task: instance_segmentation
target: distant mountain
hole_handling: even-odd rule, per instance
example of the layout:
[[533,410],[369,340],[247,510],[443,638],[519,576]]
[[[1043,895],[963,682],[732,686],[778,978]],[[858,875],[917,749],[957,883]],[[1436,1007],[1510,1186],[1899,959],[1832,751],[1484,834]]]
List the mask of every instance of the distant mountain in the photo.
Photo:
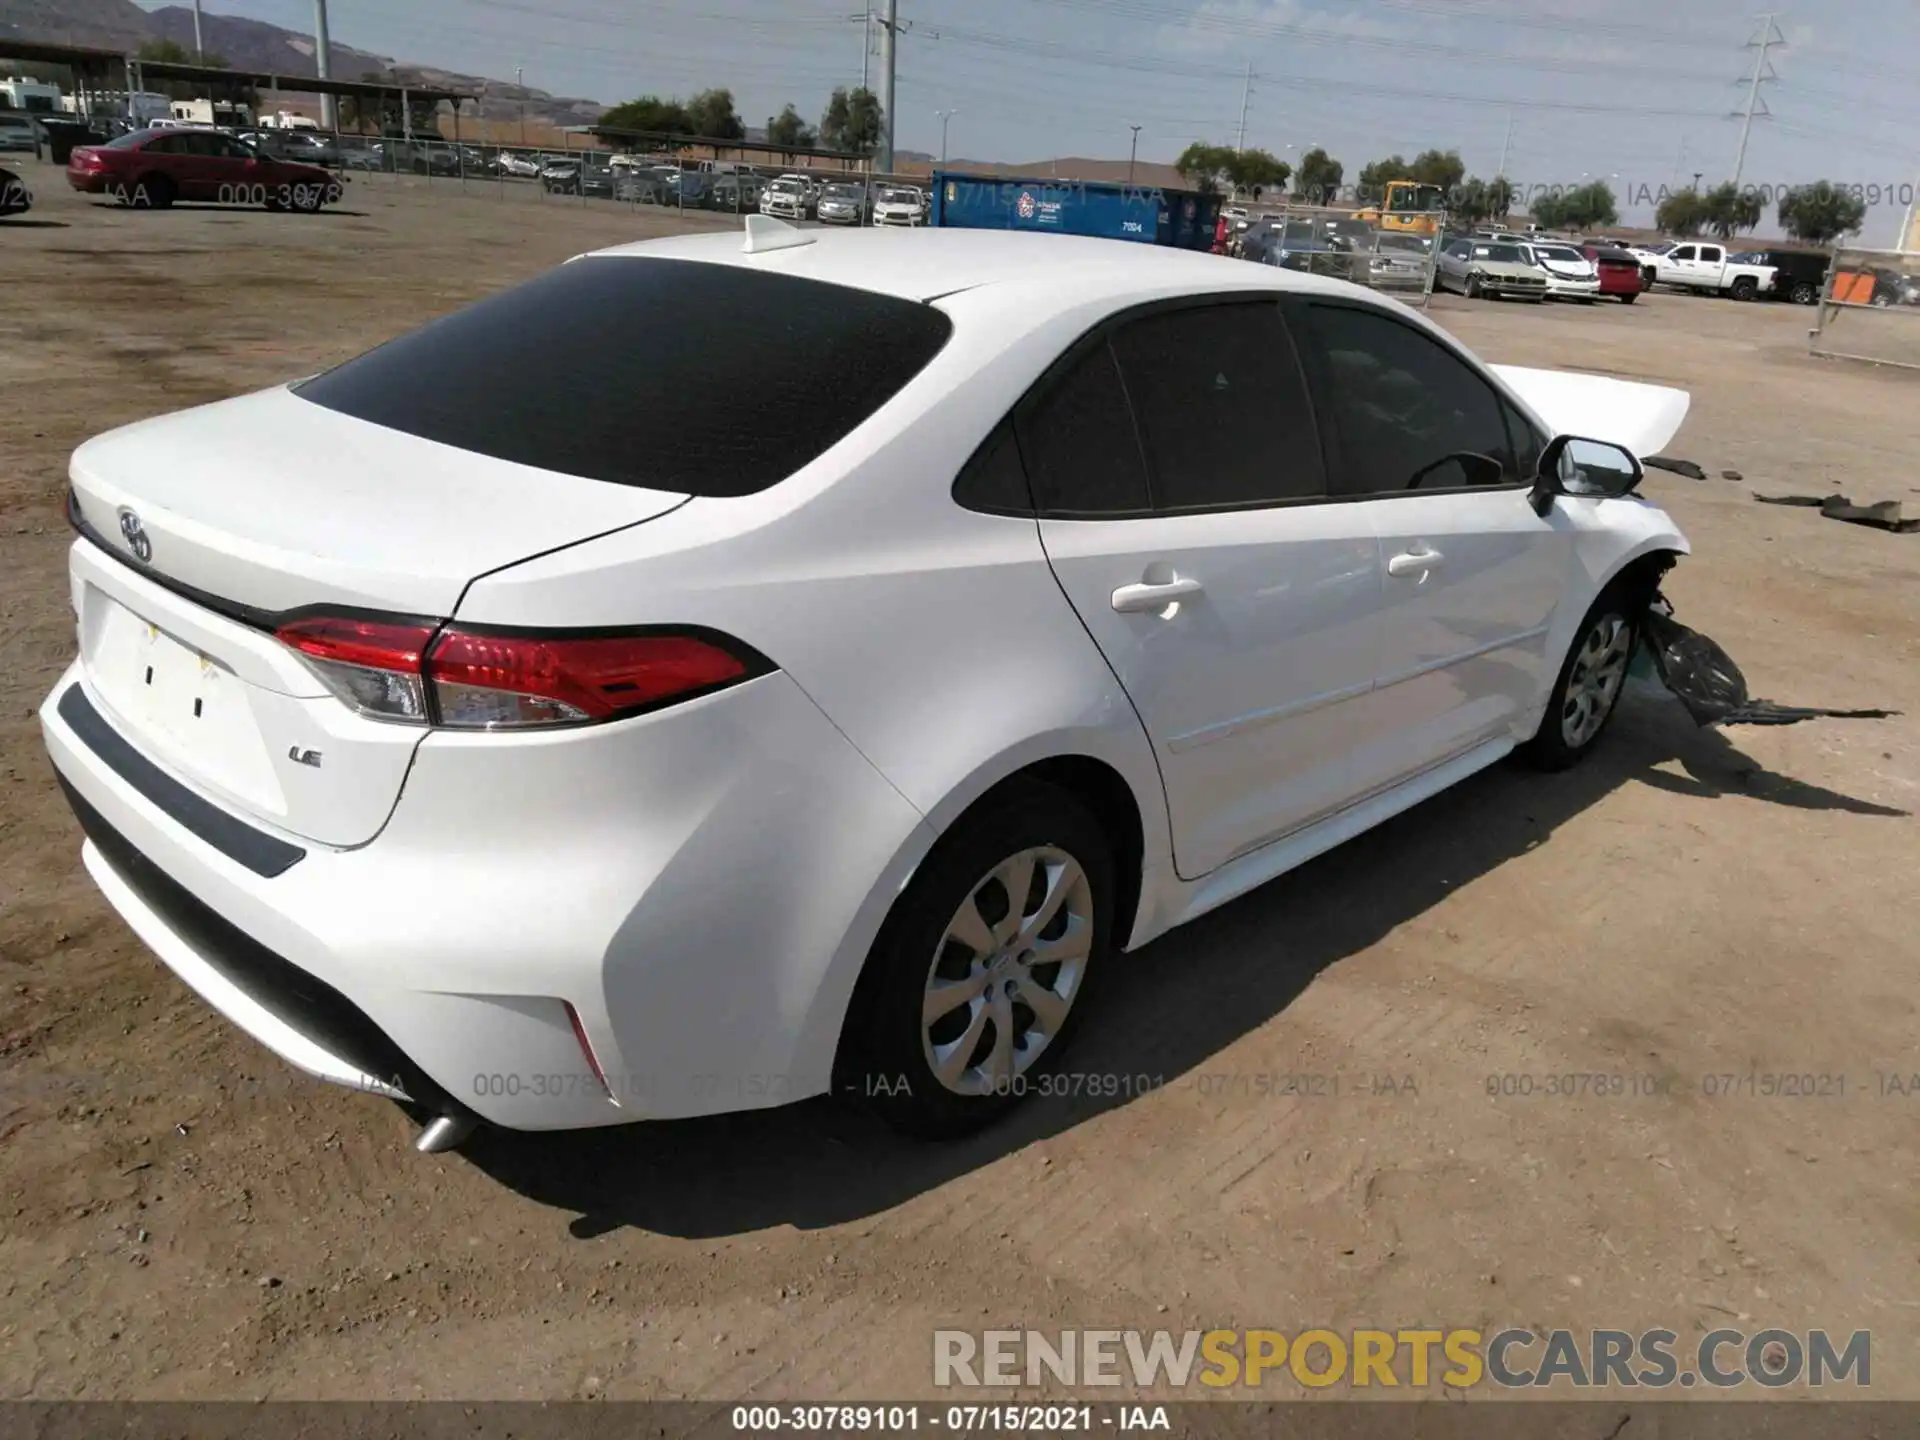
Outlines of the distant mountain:
[[[191,50],[195,41],[191,6],[172,5],[150,12],[127,0],[0,0],[0,57],[4,57],[6,36],[131,51],[147,40],[169,39]],[[402,63],[331,40],[330,68],[333,79],[345,80],[376,79],[388,83],[411,83],[475,94],[481,98],[464,112],[484,119],[517,120],[523,115],[534,124],[577,125],[597,121],[605,106],[584,97],[558,97],[544,90],[421,64]],[[235,69],[298,77],[317,75],[313,35],[263,22],[213,13],[202,8],[202,40],[206,50],[225,59]]]

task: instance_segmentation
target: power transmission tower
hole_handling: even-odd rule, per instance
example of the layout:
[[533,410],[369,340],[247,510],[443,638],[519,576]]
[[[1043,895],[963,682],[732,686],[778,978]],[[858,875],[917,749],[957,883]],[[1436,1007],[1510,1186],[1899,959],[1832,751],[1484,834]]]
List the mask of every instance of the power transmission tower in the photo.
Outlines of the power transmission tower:
[[1248,115],[1253,75],[1251,61],[1247,65],[1245,82],[1243,88],[1243,100],[1237,136],[1236,151],[1244,151]]
[[1756,51],[1752,74],[1744,83],[1748,85],[1748,96],[1744,111],[1733,112],[1732,117],[1743,121],[1731,182],[1737,188],[1740,181],[1754,118],[1771,118],[1760,92],[1762,83],[1778,79],[1768,60],[1769,51],[1775,47],[1784,48],[1787,42],[1775,23],[1775,12],[1767,12],[1762,16],[1758,36],[1747,43],[1746,48]]
[[880,98],[880,135],[875,165],[881,174],[892,174],[894,169],[896,58],[898,32],[897,0],[884,0],[884,14],[875,20],[880,27],[881,67],[882,92]]

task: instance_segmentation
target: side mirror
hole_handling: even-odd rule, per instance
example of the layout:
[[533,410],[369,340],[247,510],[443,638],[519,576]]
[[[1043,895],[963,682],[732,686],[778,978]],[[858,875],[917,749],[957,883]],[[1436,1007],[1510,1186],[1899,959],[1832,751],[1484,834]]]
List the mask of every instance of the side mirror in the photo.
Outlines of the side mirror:
[[1639,459],[1618,444],[1562,434],[1550,442],[1542,452],[1535,484],[1530,499],[1537,514],[1546,515],[1557,496],[1592,498],[1618,498],[1633,492],[1645,476]]

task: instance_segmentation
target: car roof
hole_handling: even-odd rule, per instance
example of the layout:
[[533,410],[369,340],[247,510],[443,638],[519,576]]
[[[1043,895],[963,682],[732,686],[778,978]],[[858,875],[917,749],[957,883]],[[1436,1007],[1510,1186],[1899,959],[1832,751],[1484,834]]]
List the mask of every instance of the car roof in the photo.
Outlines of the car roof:
[[595,252],[599,256],[672,258],[763,269],[913,300],[926,300],[979,287],[1017,282],[1037,295],[1053,295],[1062,310],[1095,294],[1115,295],[1221,291],[1243,288],[1337,294],[1371,293],[1349,283],[1188,250],[1100,238],[925,226],[905,233],[881,230],[807,231],[808,243],[746,253],[741,231],[725,231],[636,242]]

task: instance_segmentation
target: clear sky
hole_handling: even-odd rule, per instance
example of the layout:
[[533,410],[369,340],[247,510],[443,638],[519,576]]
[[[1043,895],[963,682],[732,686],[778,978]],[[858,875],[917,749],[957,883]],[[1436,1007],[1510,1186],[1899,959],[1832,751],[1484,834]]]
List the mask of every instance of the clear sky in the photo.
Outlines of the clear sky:
[[[1494,175],[1506,148],[1508,176],[1525,185],[1610,180],[1628,220],[1647,219],[1660,187],[1730,179],[1755,51],[1742,48],[1763,23],[1743,0],[1087,0],[899,0],[898,146],[939,153],[943,110],[952,157],[1019,162],[1072,154],[1124,158],[1136,123],[1142,159],[1170,160],[1192,139],[1234,144],[1245,108],[1245,142],[1291,158],[1319,143],[1346,164],[1349,181],[1368,159],[1435,146],[1460,149],[1471,174]],[[833,85],[860,82],[864,0],[329,0],[334,39],[395,58],[510,80],[520,65],[530,86],[614,103],[644,93],[684,96],[713,84],[732,88],[742,117],[754,124],[789,102],[816,117]],[[1881,190],[1865,239],[1889,244],[1920,171],[1920,7],[1911,0],[1828,0],[1777,13],[1776,79],[1761,88],[1773,118],[1754,122],[1742,179],[1774,187],[1823,177]],[[312,0],[203,0],[204,8],[312,31]]]

